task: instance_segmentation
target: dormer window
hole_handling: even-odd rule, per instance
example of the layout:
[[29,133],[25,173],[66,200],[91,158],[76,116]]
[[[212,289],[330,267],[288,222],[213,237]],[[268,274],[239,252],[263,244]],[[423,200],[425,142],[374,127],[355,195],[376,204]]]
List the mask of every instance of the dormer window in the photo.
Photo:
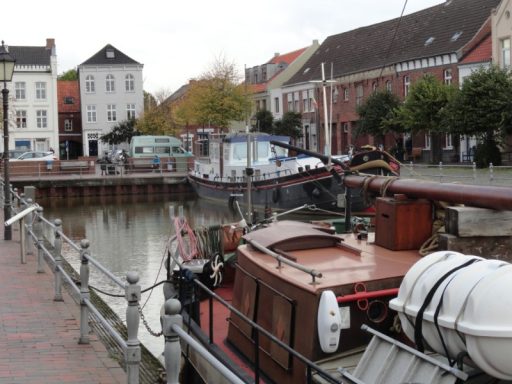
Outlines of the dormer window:
[[431,45],[435,39],[434,37],[429,37],[426,41],[424,45],[427,46]]
[[115,53],[113,49],[107,49],[106,52],[106,58],[113,59],[115,58]]
[[460,36],[462,35],[462,31],[459,31],[455,33],[454,34],[451,38],[451,42],[453,42],[457,41]]

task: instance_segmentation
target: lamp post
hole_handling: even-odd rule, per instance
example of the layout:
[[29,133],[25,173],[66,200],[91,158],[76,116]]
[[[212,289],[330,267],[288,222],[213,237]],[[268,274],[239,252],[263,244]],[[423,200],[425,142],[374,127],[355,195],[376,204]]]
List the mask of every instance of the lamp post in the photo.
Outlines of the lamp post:
[[[14,70],[15,60],[10,54],[4,44],[3,40],[0,49],[0,81],[3,81],[3,87],[2,91],[3,101],[3,118],[4,140],[4,155],[3,159],[4,171],[4,221],[7,221],[11,216],[11,200],[9,174],[9,138],[8,115],[8,97],[9,91],[7,88],[7,82],[11,82]],[[4,226],[4,240],[12,240],[12,232],[10,224],[9,226]]]

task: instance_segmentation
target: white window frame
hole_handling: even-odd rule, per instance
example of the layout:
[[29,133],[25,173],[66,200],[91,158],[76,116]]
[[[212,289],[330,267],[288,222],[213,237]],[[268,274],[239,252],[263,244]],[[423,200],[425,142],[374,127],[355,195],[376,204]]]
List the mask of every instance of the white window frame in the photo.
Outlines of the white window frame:
[[87,122],[90,123],[96,123],[97,121],[96,105],[87,105],[86,109],[87,117]]
[[37,82],[35,83],[36,93],[36,100],[46,100],[46,82]]
[[95,93],[95,80],[94,76],[91,75],[87,75],[86,77],[85,84],[85,92],[88,93]]
[[428,133],[425,133],[425,145],[424,149],[429,150],[430,150],[431,146],[431,137],[430,133],[426,132]]
[[72,131],[73,129],[73,120],[71,119],[65,119],[64,122],[64,130],[67,131]]
[[445,145],[444,149],[449,150],[453,149],[453,136],[450,134],[445,134]]
[[117,121],[117,117],[116,106],[115,104],[108,104],[107,107],[107,121],[110,122],[115,122]]
[[386,90],[391,93],[392,93],[392,81],[388,80],[386,82]]
[[296,112],[300,112],[300,103],[299,92],[294,92],[293,99],[294,103],[294,107],[293,111]]
[[500,43],[501,51],[501,61],[502,69],[505,68],[509,68],[511,65],[511,57],[510,53],[511,49],[511,39],[509,38],[504,38],[506,39],[501,39]]
[[25,110],[16,110],[16,127],[19,128],[27,128],[27,111]]
[[36,127],[42,129],[48,128],[48,123],[47,110],[42,109],[40,110],[36,110]]
[[26,83],[24,82],[15,82],[15,99],[18,100],[25,100],[26,98]]
[[275,97],[274,99],[274,103],[275,113],[279,113],[280,112],[279,103],[280,105],[279,101],[279,97]]
[[343,91],[344,97],[344,101],[349,101],[349,98],[350,92],[348,87],[344,87]]
[[407,97],[409,93],[410,89],[411,82],[410,81],[410,77],[408,76],[404,76],[403,79],[403,87],[404,97]]
[[125,77],[125,90],[128,92],[134,92],[135,90],[135,85],[134,87],[135,80],[134,76],[131,74],[127,74]]
[[445,69],[443,73],[444,79],[444,84],[447,85],[451,85],[452,83],[453,76],[452,73],[452,69],[450,68],[446,69]]
[[308,89],[308,111],[313,112],[314,112],[314,105],[313,101],[314,97],[314,90],[310,89],[309,91]]
[[378,88],[378,82],[376,81],[375,80],[372,84],[372,92],[376,92]]
[[105,89],[107,93],[111,93],[115,92],[115,78],[112,74],[108,74],[106,77],[105,84]]
[[292,93],[288,93],[287,95],[287,99],[288,111],[293,111],[293,95]]
[[133,119],[136,117],[136,113],[135,104],[127,104],[126,109],[127,114],[127,118],[128,120]]
[[356,106],[362,105],[364,96],[364,91],[363,84],[358,84],[356,87]]

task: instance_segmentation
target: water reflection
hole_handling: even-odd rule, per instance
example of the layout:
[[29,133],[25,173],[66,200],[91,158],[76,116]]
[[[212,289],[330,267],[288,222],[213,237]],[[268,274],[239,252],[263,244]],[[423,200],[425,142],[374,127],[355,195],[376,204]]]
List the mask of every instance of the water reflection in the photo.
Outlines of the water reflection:
[[[165,278],[165,269],[162,264],[166,245],[171,229],[170,206],[174,206],[177,214],[178,206],[182,206],[185,214],[191,226],[216,224],[241,220],[225,206],[216,205],[211,202],[182,196],[147,195],[149,196],[128,196],[88,197],[42,201],[38,202],[44,207],[45,217],[52,220],[58,217],[63,221],[63,232],[77,243],[82,239],[86,238],[90,240],[91,255],[117,276],[124,279],[128,271],[135,271],[139,273],[141,287],[144,289]],[[141,303],[144,307],[143,311],[150,326],[155,331],[160,331],[159,311],[164,299],[161,286],[153,291],[143,294]],[[158,356],[162,352],[164,343],[163,337],[155,338],[146,331],[141,322],[140,339],[152,353]],[[123,293],[100,273],[91,268],[91,285],[112,293],[119,294]],[[124,300],[101,295],[123,320],[125,316],[126,304]],[[80,263],[78,254],[68,246],[63,246],[63,254],[78,272]]]

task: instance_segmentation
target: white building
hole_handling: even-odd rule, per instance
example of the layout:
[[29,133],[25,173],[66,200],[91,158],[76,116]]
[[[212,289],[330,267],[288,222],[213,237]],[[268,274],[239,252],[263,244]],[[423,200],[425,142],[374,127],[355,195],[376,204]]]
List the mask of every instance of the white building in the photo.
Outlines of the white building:
[[99,156],[110,147],[99,140],[101,136],[110,132],[115,125],[131,118],[136,118],[143,113],[143,78],[142,73],[143,65],[132,59],[111,45],[107,45],[93,56],[78,66],[81,105],[84,151],[84,156]]
[[8,47],[9,52],[16,60],[12,82],[7,83],[9,90],[9,149],[32,151],[47,151],[51,148],[58,148],[59,144],[58,139],[57,76],[57,59],[54,39],[48,38],[45,46],[12,46]]

